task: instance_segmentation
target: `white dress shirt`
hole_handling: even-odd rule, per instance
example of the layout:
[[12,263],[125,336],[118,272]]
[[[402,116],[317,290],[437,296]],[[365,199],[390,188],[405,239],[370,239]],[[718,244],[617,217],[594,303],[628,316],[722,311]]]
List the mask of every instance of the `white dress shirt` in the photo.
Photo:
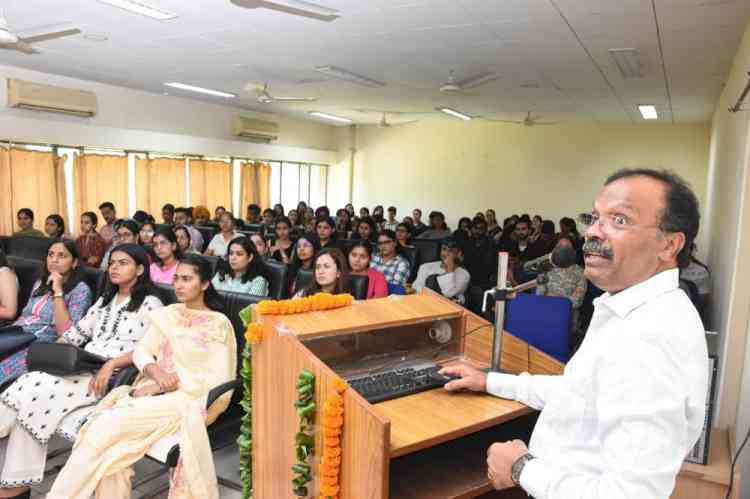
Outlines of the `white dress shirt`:
[[562,376],[489,374],[486,391],[500,397],[517,400],[542,411],[531,438],[529,452],[536,457],[525,465],[520,478],[522,488],[536,499],[667,499],[674,488],[675,478],[685,457],[699,437],[704,422],[708,377],[708,359],[704,331],[699,315],[684,292],[678,288],[678,269],[670,269],[614,295],[606,293],[594,301],[595,309],[587,334],[579,350],[568,363]]
[[214,256],[222,257],[226,257],[228,249],[229,243],[236,238],[244,236],[243,234],[235,231],[230,239],[226,240],[221,232],[217,233],[211,240],[206,251],[211,250]]
[[446,272],[442,265],[441,261],[423,263],[419,268],[418,273],[413,285],[414,289],[419,292],[425,287],[426,281],[429,276],[435,274],[443,296],[454,299],[459,303],[463,304],[465,301],[465,293],[469,286],[470,280],[470,275],[467,270],[462,267],[457,266],[453,272]]

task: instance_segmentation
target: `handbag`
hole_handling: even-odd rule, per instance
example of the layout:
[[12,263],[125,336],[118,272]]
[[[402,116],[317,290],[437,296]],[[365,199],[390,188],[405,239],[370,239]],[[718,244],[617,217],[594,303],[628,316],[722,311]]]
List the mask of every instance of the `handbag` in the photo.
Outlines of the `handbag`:
[[0,329],[0,360],[4,359],[28,346],[36,340],[36,336],[31,333],[25,332],[21,326],[9,326],[4,328]]
[[82,348],[67,343],[57,343],[35,342],[29,348],[27,359],[28,371],[39,371],[58,376],[72,375],[81,373],[98,371],[108,359],[91,353]]

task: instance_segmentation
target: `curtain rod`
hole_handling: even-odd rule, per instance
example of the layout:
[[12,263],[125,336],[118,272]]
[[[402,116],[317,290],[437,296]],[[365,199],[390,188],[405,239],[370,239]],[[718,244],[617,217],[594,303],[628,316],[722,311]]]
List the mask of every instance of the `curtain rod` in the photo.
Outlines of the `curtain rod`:
[[734,106],[729,108],[729,112],[735,113],[739,111],[746,110],[744,106],[744,101],[750,91],[750,72],[748,72],[748,81],[745,87]]
[[[34,142],[21,140],[0,139],[0,147],[6,147],[10,148],[14,145],[25,145],[45,147],[73,149],[82,151],[88,148],[96,150],[110,150],[119,152],[128,153],[151,155],[176,156],[184,158],[198,159],[211,158],[219,158],[223,156],[219,155],[199,155],[191,153],[181,153],[158,151],[148,151],[114,147],[70,145],[64,144]],[[227,155],[226,158],[230,160],[236,159],[241,161],[260,162],[264,162],[268,163],[275,162],[280,163],[284,162],[288,163],[307,164],[328,167],[328,164],[311,162],[297,161],[288,161],[269,159],[254,158],[243,156]]]

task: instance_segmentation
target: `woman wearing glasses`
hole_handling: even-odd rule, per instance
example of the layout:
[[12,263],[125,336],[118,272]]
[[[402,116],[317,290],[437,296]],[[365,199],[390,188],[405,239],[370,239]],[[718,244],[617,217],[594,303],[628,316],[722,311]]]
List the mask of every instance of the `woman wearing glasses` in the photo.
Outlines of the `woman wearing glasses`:
[[408,261],[399,254],[399,249],[396,234],[390,230],[383,230],[378,235],[377,243],[378,245],[378,253],[372,257],[371,267],[384,274],[390,290],[392,294],[404,294],[406,282],[410,274],[410,265]]
[[156,261],[150,264],[150,271],[152,282],[172,285],[174,280],[174,276],[177,269],[178,261],[181,255],[175,234],[171,228],[163,228],[157,230],[153,238],[153,246],[156,257]]

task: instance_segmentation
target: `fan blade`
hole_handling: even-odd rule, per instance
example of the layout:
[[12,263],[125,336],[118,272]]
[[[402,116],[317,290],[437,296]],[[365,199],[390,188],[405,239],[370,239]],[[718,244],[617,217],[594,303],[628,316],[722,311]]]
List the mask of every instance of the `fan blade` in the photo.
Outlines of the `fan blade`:
[[521,121],[503,120],[487,118],[483,118],[484,120],[493,122],[506,123],[519,124],[523,124],[526,122]]
[[551,125],[555,125],[561,123],[559,122],[535,122],[534,126]]
[[67,23],[65,24],[59,24],[42,26],[23,31],[17,34],[20,40],[26,43],[35,43],[59,38],[73,35],[81,33],[80,29],[73,25]]
[[315,101],[318,99],[314,97],[271,97],[274,101],[285,102],[308,102]]
[[319,6],[306,1],[294,0],[282,0],[278,1],[270,0],[231,0],[231,3],[239,7],[252,9],[259,8],[264,8],[277,11],[327,22],[331,22],[339,17],[336,11]]
[[394,127],[396,127],[412,123],[418,122],[420,120],[411,120],[409,121],[397,123],[389,123],[389,126]]
[[15,43],[6,43],[0,44],[0,49],[16,50],[29,55],[34,54],[40,52],[35,49],[30,45],[26,43],[20,42]]
[[470,77],[456,83],[457,86],[461,87],[461,89],[469,89],[474,88],[497,79],[501,76],[498,74],[487,72],[483,72]]

